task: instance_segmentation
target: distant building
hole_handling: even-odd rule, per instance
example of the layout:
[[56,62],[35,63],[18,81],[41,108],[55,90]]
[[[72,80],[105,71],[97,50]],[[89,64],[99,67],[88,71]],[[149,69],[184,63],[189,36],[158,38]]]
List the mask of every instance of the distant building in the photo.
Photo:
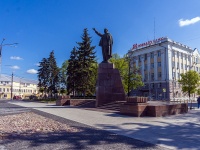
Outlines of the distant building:
[[[13,83],[12,94],[13,98],[15,96],[22,96],[20,97],[25,98],[27,96],[38,94],[38,92],[37,81],[25,79],[26,78],[15,77],[14,75],[13,79]],[[1,74],[0,77],[0,98],[3,99],[11,99],[11,90],[12,80],[12,76]]]
[[[187,46],[180,43],[174,41],[168,38],[161,38],[154,40],[150,41],[140,44],[134,44],[132,49],[128,51],[128,55],[131,61],[131,65],[134,65],[140,68],[140,72],[142,76],[142,79],[145,84],[145,86],[136,90],[131,91],[131,95],[149,96],[154,99],[163,100],[173,100],[177,98],[184,98],[189,96],[182,94],[181,87],[178,82],[178,79],[180,79],[180,74],[186,72],[190,70],[194,70],[200,73],[200,55],[199,51],[195,48],[194,50]],[[195,97],[194,93],[192,97]]]

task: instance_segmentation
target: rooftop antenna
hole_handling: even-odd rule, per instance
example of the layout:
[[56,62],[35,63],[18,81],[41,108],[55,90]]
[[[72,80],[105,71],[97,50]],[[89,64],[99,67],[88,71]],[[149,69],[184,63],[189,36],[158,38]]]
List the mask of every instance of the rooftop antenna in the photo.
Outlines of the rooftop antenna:
[[155,16],[154,18],[154,41],[155,39]]

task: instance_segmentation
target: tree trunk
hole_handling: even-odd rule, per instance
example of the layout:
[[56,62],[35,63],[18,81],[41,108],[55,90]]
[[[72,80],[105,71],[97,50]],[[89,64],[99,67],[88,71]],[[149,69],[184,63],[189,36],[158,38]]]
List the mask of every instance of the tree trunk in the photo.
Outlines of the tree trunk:
[[192,100],[190,100],[190,93],[189,91],[189,95],[190,107],[190,111],[192,108]]

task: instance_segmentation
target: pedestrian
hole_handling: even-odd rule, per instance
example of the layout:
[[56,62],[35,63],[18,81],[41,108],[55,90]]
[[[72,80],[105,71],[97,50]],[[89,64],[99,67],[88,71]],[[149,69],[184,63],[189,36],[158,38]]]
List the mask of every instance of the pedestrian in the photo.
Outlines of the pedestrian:
[[200,106],[200,95],[197,99],[197,103],[199,109]]

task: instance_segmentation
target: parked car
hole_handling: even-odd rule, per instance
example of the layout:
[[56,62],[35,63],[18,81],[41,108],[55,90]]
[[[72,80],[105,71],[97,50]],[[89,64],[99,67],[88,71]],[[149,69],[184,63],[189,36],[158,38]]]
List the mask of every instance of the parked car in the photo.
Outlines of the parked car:
[[28,97],[30,98],[28,99],[33,100],[38,99],[38,97],[34,95],[32,95]]
[[13,99],[17,100],[21,100],[22,99],[21,96],[14,96]]

